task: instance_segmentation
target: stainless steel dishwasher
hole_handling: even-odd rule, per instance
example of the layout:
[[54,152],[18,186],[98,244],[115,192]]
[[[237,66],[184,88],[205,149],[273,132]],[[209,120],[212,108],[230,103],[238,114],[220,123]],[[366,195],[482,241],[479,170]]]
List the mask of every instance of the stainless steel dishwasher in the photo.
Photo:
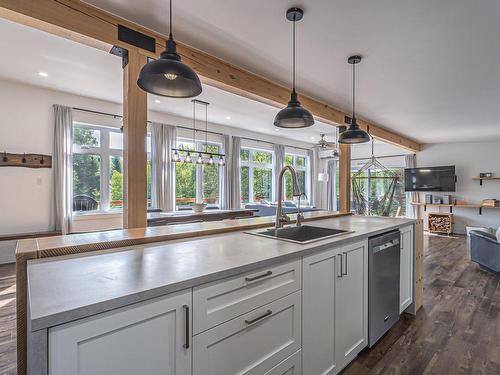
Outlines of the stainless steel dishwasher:
[[399,320],[400,284],[400,232],[396,230],[381,235],[369,238],[369,256],[368,260],[369,274],[369,301],[368,305],[369,321],[369,337],[368,344],[370,348]]

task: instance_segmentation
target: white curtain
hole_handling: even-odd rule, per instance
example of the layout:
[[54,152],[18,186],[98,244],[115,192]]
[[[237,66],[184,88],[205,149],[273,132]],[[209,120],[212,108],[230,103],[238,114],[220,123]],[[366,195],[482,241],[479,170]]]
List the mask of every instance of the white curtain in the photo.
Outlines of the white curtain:
[[230,187],[231,195],[230,193],[231,208],[235,209],[239,209],[241,206],[241,200],[240,177],[240,163],[241,141],[240,137],[232,136],[232,144],[230,158],[231,156],[231,165],[228,169],[230,174]]
[[177,135],[176,128],[177,127],[158,123],[151,123],[152,143],[151,155],[152,167],[152,207],[159,208],[163,211],[171,211],[175,210],[175,163],[172,162],[172,148],[176,148],[176,139]]
[[72,207],[72,139],[73,127],[72,108],[59,105],[54,105],[54,140],[53,163],[53,176],[51,228],[56,231],[61,231],[63,235],[69,233],[71,229]]
[[335,186],[336,188],[336,180],[337,160],[329,160],[327,164],[327,172],[328,176],[327,189],[327,209],[330,211],[338,211],[337,205],[336,192]]
[[233,158],[233,156],[231,153],[231,137],[228,135],[224,135],[223,144],[224,151],[225,157],[225,165],[222,169],[222,194],[221,209],[232,209],[232,184],[233,182],[231,178]]
[[284,166],[285,152],[285,147],[282,145],[278,144],[274,144],[273,146],[274,154],[274,170],[275,182],[274,186],[275,190],[275,199],[278,199],[278,191],[279,187],[278,185],[279,175]]
[[[411,202],[419,202],[419,197],[417,192],[406,192],[406,216],[410,218],[418,218],[418,206],[411,205]],[[416,154],[410,154],[405,156],[405,168],[416,168]]]

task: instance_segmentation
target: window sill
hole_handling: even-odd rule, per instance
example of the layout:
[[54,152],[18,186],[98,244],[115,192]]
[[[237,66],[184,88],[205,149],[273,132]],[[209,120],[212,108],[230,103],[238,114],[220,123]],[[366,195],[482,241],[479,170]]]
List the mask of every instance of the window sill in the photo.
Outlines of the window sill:
[[122,210],[116,211],[94,211],[96,212],[74,213],[72,215],[73,221],[86,220],[90,220],[94,219],[97,220],[105,218],[111,218],[120,217],[124,214]]

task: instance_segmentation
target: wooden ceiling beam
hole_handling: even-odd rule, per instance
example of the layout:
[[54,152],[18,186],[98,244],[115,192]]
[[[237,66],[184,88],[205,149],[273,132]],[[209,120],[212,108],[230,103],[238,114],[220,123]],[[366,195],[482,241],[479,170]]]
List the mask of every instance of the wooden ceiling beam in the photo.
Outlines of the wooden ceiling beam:
[[[128,44],[118,40],[117,26],[120,24],[156,39],[157,53],[141,50],[139,51],[146,56],[157,57],[164,48],[166,39],[163,35],[77,0],[0,0],[0,16],[36,28],[105,50],[114,45],[129,49]],[[198,73],[204,83],[251,99],[278,107],[286,105],[289,99],[290,89],[203,52],[178,42],[178,50],[184,61]],[[299,93],[299,98],[303,105],[320,121],[337,126],[344,124],[344,120],[349,114],[320,101]],[[361,118],[358,125],[365,130],[369,130],[372,135],[378,139],[414,152],[420,151],[421,145],[412,139]]]

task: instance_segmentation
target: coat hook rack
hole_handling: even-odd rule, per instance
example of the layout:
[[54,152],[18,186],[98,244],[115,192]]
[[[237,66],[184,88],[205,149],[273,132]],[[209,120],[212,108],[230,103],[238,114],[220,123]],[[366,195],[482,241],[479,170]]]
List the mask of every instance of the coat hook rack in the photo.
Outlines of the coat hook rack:
[[0,161],[0,167],[15,167],[38,168],[52,168],[52,156],[49,155],[24,153],[20,154],[12,153],[8,153],[4,151],[2,159]]

